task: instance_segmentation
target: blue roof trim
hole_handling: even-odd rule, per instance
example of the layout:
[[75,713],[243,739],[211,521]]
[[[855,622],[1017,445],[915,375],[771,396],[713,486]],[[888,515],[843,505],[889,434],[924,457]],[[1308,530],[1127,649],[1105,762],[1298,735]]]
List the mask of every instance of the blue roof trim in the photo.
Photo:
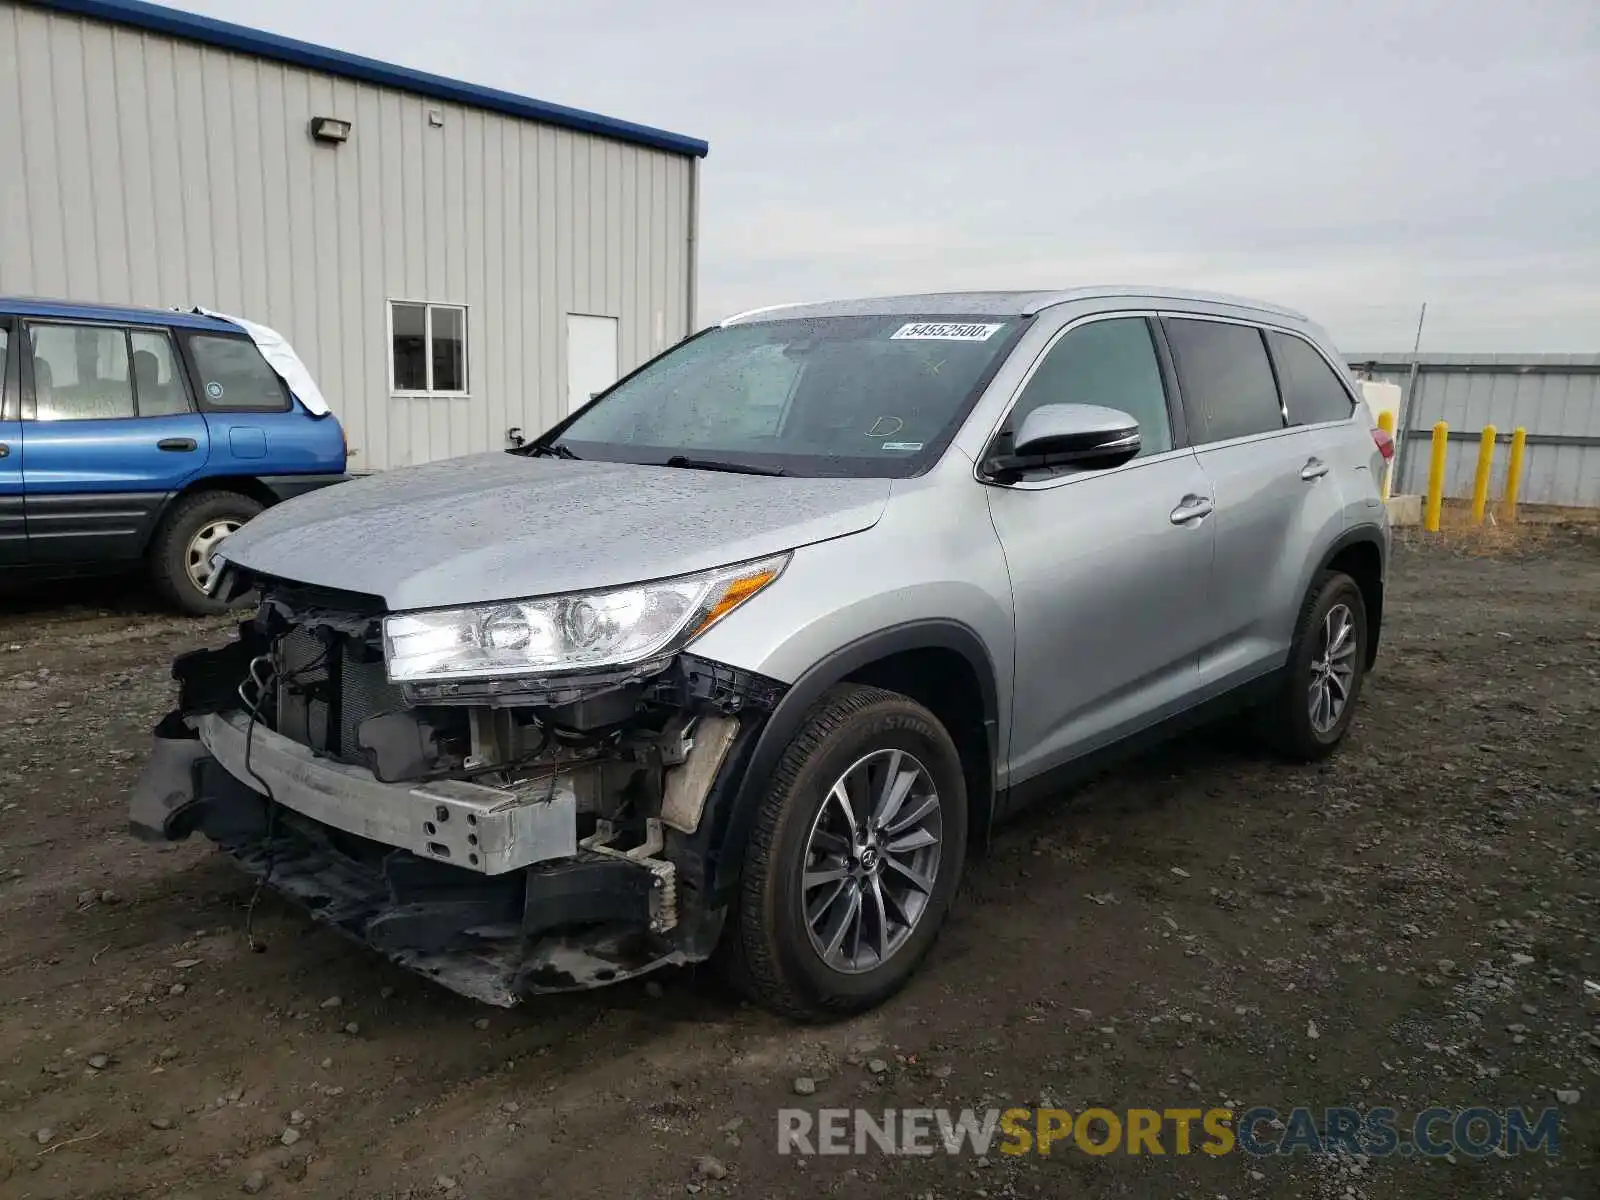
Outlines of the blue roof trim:
[[136,0],[24,0],[35,6],[142,29],[352,79],[693,157],[706,157],[710,146],[703,140],[406,68],[210,18]]
[[120,324],[153,324],[202,330],[238,330],[232,323],[191,312],[169,309],[87,303],[64,299],[0,296],[0,316],[17,316],[42,320],[54,319],[108,322]]

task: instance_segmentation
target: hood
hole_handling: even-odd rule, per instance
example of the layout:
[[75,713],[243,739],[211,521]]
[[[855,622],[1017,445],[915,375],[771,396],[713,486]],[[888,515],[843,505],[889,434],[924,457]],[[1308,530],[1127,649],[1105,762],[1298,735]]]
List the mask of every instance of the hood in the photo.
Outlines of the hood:
[[535,458],[492,451],[371,475],[321,489],[268,509],[226,540],[222,553],[226,561],[284,580],[380,596],[392,610],[462,605],[617,586],[707,569],[861,531],[876,524],[891,492],[889,479],[796,479],[604,462]]

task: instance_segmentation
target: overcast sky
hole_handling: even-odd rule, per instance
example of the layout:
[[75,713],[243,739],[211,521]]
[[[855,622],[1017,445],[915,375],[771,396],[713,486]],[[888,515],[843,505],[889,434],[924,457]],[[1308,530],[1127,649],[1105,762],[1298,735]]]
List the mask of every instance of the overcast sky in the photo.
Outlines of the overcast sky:
[[378,58],[707,139],[702,192],[702,319],[769,302],[900,291],[1117,282],[1181,284],[1250,294],[1299,306],[1330,327],[1345,351],[1409,349],[1420,303],[1429,302],[1423,349],[1600,351],[1600,9],[1593,0],[1419,2],[1415,0],[1065,0],[1055,3],[1014,0],[562,0],[177,0],[181,7]]

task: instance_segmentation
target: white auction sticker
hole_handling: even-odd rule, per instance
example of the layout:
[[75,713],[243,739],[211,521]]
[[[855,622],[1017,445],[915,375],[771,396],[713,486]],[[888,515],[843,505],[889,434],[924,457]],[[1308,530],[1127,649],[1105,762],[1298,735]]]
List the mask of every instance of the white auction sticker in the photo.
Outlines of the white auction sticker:
[[904,325],[891,335],[891,340],[986,341],[1003,326],[999,323],[945,323],[923,322]]

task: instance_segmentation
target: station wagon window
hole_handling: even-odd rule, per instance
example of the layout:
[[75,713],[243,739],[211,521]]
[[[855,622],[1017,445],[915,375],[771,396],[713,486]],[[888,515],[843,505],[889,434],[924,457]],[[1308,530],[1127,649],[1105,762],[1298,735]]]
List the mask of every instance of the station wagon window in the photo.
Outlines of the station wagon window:
[[285,411],[289,406],[288,394],[282,381],[265,360],[253,342],[247,338],[194,333],[189,339],[189,349],[197,372],[205,407],[216,410],[257,411]]
[[124,329],[98,326],[32,323],[28,327],[36,421],[63,421],[130,418],[136,417],[127,334]]
[[1206,320],[1169,318],[1163,322],[1173,351],[1179,381],[1197,443],[1215,442],[1282,429],[1284,420],[1277,388],[1260,330],[1251,326]]
[[190,412],[190,404],[182,373],[170,335],[162,330],[133,330],[129,332],[138,413],[142,418],[175,415]]
[[461,395],[467,393],[467,310],[462,306],[404,302],[390,302],[391,349],[391,390],[395,393],[450,394]]
[[1268,338],[1278,370],[1290,423],[1307,424],[1343,420],[1349,417],[1353,409],[1353,399],[1325,359],[1304,339],[1285,333],[1269,331]]
[[[1069,331],[1058,340],[1032,375],[1003,427],[1001,437],[1010,440],[1020,430],[1022,422],[1035,408],[1047,404],[1079,404],[1103,406],[1126,412],[1138,421],[1141,437],[1140,456],[1164,452],[1173,448],[1173,438],[1161,370],[1148,322],[1142,316],[1094,321]],[[996,447],[1003,454],[1010,445]]]

